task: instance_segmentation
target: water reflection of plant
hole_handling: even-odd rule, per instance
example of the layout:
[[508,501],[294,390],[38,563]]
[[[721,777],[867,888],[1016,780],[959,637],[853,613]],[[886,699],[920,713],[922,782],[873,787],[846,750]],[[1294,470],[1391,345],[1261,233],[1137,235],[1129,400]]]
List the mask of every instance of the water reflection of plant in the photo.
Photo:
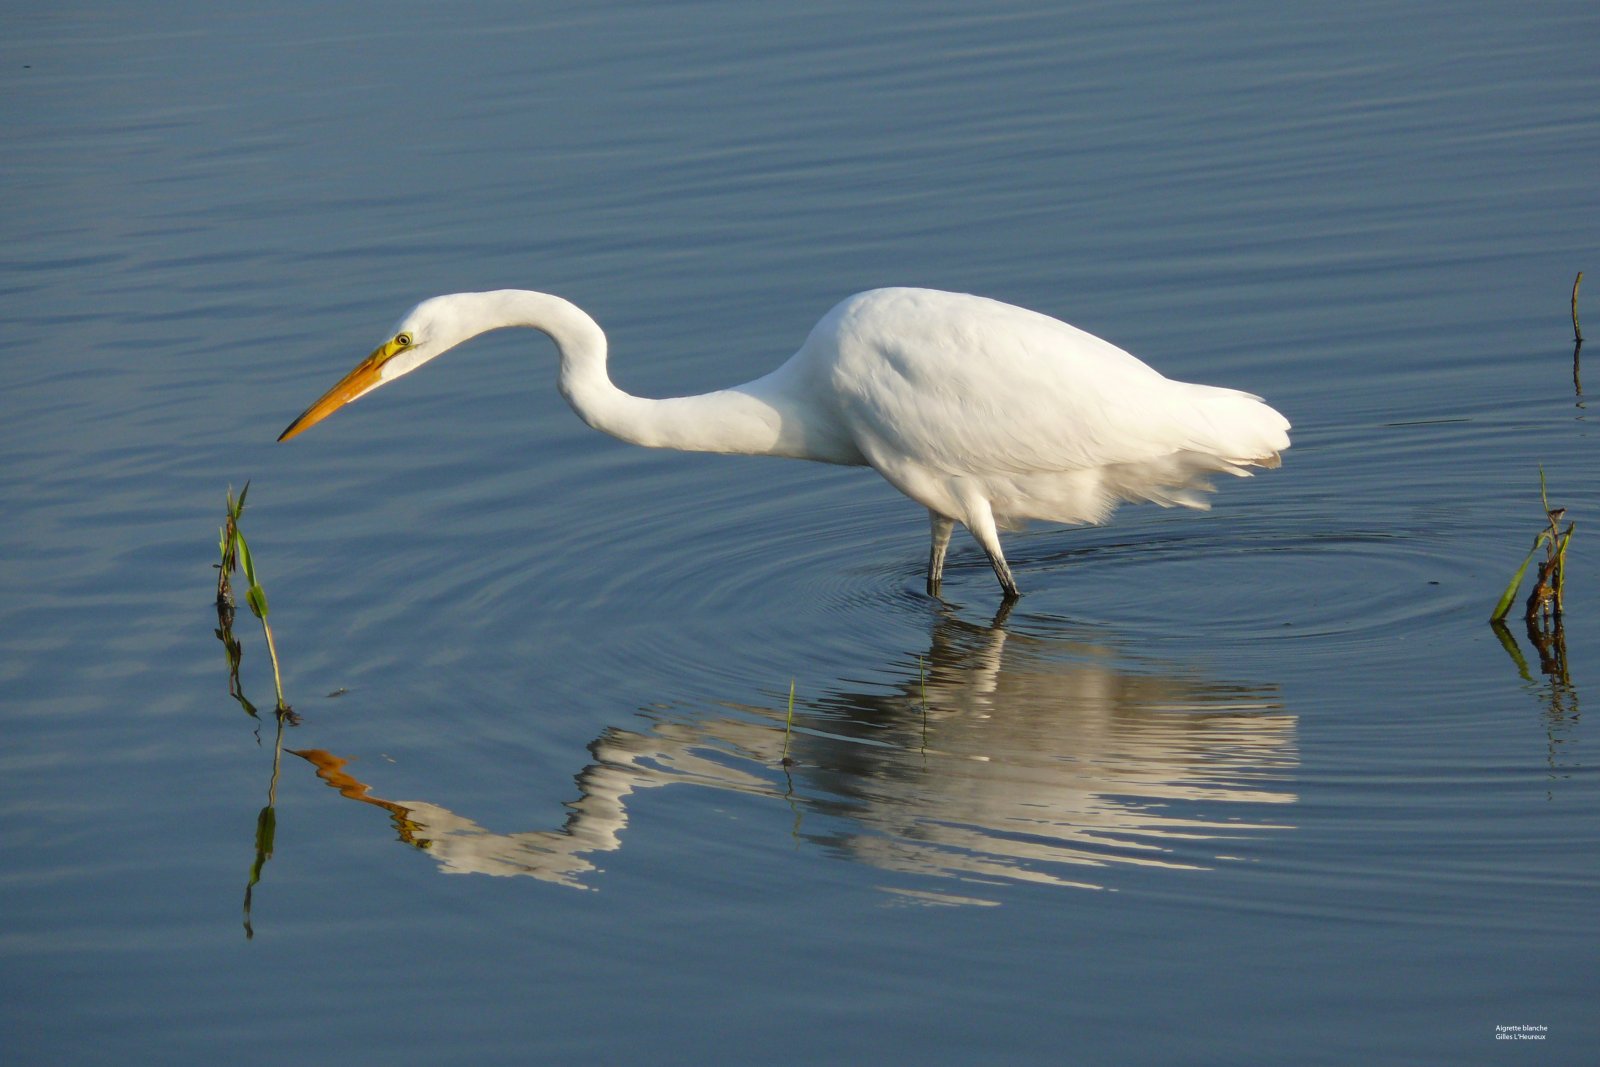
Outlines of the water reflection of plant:
[[1538,654],[1540,676],[1544,679],[1542,683],[1536,679],[1509,629],[1500,621],[1493,622],[1492,626],[1501,644],[1513,661],[1522,680],[1532,690],[1537,691],[1543,704],[1550,770],[1554,775],[1561,767],[1560,751],[1567,735],[1580,720],[1578,691],[1570,676],[1563,630],[1558,617],[1552,626],[1545,627],[1530,619],[1525,621],[1527,637]]
[[285,725],[291,723],[291,714],[280,711],[276,716],[277,724],[271,777],[269,783],[267,804],[258,812],[255,834],[255,853],[245,890],[243,906],[243,923],[247,939],[252,939],[254,933],[251,918],[253,890],[260,880],[266,862],[272,857],[275,841],[276,818],[275,811],[275,795],[280,773],[282,746]]

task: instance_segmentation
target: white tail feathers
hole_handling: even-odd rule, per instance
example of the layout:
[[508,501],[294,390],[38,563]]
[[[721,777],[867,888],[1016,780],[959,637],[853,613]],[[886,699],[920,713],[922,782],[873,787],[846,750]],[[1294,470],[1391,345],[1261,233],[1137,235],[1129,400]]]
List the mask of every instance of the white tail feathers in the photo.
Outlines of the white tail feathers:
[[1246,466],[1273,468],[1280,464],[1279,453],[1290,446],[1289,421],[1257,396],[1241,391],[1187,383],[1173,383],[1181,388],[1183,397],[1191,406],[1191,418],[1188,422],[1188,439],[1181,443],[1181,449],[1211,456],[1222,465],[1214,469],[1247,477]]

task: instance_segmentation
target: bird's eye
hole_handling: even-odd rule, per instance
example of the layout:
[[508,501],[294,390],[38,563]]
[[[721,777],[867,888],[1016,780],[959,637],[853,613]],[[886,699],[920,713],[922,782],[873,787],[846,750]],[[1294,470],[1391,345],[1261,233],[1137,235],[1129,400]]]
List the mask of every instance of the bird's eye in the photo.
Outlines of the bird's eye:
[[396,336],[394,343],[400,347],[409,347],[413,342],[413,337],[408,333],[401,333]]

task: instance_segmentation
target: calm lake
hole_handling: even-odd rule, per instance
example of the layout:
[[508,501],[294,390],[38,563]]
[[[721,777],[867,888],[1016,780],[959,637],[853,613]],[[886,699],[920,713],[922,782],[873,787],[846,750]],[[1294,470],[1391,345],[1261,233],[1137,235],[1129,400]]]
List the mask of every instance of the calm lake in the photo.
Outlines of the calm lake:
[[[0,396],[0,1061],[9,1064],[1492,1063],[1590,1064],[1600,1043],[1600,783],[1582,710],[1600,667],[1600,494],[1592,416],[1600,352],[1574,351],[1570,293],[1600,332],[1600,5],[1230,3],[269,5],[243,10],[159,2],[49,5],[0,18]],[[274,437],[431,294],[517,286],[564,294],[607,329],[617,383],[647,397],[701,392],[754,378],[784,360],[839,298],[884,284],[972,291],[1053,314],[1127,348],[1172,377],[1259,392],[1296,425],[1282,468],[1221,485],[1209,513],[1128,506],[1103,528],[1034,527],[1005,541],[1025,597],[1006,615],[985,556],[958,530],[941,602],[923,594],[927,515],[868,470],[642,450],[589,431],[562,402],[549,342],[527,330],[489,334],[282,446]],[[240,604],[238,700],[212,602],[226,495],[250,482],[244,521],[296,724],[276,735],[273,671],[260,625]],[[1486,620],[1544,523],[1539,473],[1575,525],[1560,642]]]

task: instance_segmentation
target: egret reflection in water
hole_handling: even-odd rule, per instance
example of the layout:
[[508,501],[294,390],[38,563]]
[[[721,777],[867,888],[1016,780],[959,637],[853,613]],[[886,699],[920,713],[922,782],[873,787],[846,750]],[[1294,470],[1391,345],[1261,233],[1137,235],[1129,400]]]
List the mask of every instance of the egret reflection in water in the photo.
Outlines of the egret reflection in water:
[[622,848],[633,795],[658,786],[696,785],[785,801],[796,813],[795,835],[837,855],[888,870],[986,883],[1017,881],[1100,888],[1093,871],[1118,865],[1176,869],[1208,868],[1242,836],[1290,828],[1281,818],[1265,819],[1260,806],[1294,803],[1291,779],[1297,765],[1296,718],[1278,703],[1274,689],[1219,683],[1193,671],[1134,660],[1096,642],[971,625],[946,614],[936,620],[927,654],[895,665],[898,684],[878,692],[833,691],[797,705],[785,762],[785,706],[726,705],[724,714],[660,719],[643,729],[608,728],[588,747],[592,759],[575,777],[577,791],[558,826],[497,833],[434,803],[376,799],[328,753],[300,751],[340,793],[387,809],[403,840],[428,851],[444,872],[526,876],[591,889],[601,855]]

